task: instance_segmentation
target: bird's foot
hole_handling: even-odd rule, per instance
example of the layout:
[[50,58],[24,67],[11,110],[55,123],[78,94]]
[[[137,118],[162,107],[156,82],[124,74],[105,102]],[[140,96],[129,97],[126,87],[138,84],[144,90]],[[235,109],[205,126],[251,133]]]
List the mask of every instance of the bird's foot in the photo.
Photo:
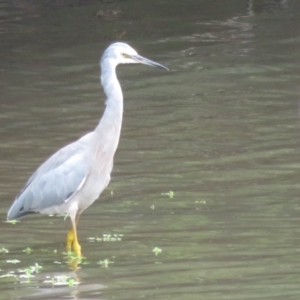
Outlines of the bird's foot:
[[74,240],[73,245],[73,249],[75,253],[77,256],[78,257],[82,257],[81,251],[81,247],[77,240]]
[[71,252],[74,251],[75,255],[78,257],[82,257],[81,251],[81,247],[76,238],[74,232],[72,228],[68,233],[67,237],[67,241],[66,246],[67,252]]

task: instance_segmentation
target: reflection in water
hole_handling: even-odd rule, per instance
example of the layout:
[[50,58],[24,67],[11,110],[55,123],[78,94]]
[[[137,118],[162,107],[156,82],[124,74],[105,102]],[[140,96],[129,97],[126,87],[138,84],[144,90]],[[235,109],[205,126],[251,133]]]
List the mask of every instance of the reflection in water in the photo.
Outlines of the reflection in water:
[[[83,285],[81,285],[81,279],[78,274],[74,272],[70,273],[66,272],[42,272],[44,273],[37,274],[30,284],[32,286],[39,286],[39,288],[35,289],[34,292],[29,292],[25,294],[29,294],[21,299],[53,299],[59,297],[65,298],[66,295],[72,299],[85,299],[84,295],[86,292],[94,294],[98,299],[104,299],[101,295],[101,291],[107,287],[101,284],[91,283],[93,284],[86,283]],[[81,275],[83,278],[87,276],[81,273]],[[19,299],[18,293],[15,294]]]
[[[152,70],[130,67],[118,69],[125,95],[122,141],[117,154],[112,183],[104,194],[102,203],[97,202],[82,218],[80,237],[84,245],[85,257],[75,272],[70,272],[68,262],[64,260],[62,239],[67,223],[37,216],[14,225],[1,222],[0,261],[0,277],[36,264],[43,266],[37,279],[31,277],[32,285],[10,277],[0,278],[1,299],[32,299],[31,294],[38,293],[37,298],[68,298],[75,289],[78,299],[185,299],[189,300],[242,299],[298,299],[299,289],[299,150],[300,146],[298,113],[300,69],[298,4],[294,1],[250,1],[245,0],[209,1],[154,1],[129,1],[73,7],[56,10],[39,8],[44,18],[25,18],[2,23],[1,64],[0,74],[1,94],[0,192],[1,196],[0,214],[3,221],[12,198],[35,168],[56,149],[72,141],[95,125],[101,113],[104,97],[99,97],[98,68],[94,63],[100,53],[119,33],[126,32],[124,38],[147,56],[170,65],[171,73],[153,76]],[[63,274],[81,282],[74,287],[58,287],[42,282],[55,274]],[[118,9],[122,12],[116,20],[108,21],[95,17],[97,10]],[[103,240],[104,235],[122,236],[121,240]],[[110,261],[108,267],[100,266],[99,261]],[[156,256],[153,251],[156,247],[163,251]],[[33,249],[29,255],[23,251],[26,247]],[[169,190],[174,192],[173,198],[168,196]],[[46,291],[55,293],[45,297]],[[21,13],[13,11],[17,18]],[[247,10],[250,4],[255,8]]]
[[61,297],[67,295],[73,299],[75,300],[80,299],[87,299],[89,298],[85,298],[84,294],[87,292],[90,294],[94,294],[99,300],[108,298],[103,297],[99,291],[107,287],[103,286],[99,285],[101,284],[86,284],[84,285],[75,285],[77,286],[71,288],[69,287],[61,287],[41,288],[28,296],[28,299],[40,299],[41,297],[44,299],[55,299],[52,297]]

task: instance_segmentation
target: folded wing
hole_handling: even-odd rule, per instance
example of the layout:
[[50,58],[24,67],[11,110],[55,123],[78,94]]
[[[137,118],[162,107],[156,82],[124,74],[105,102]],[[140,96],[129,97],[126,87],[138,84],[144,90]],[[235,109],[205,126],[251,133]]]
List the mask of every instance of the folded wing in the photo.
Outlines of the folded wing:
[[27,214],[37,212],[50,207],[62,204],[75,194],[82,185],[88,175],[89,158],[86,151],[86,146],[80,140],[63,148],[50,157],[47,161],[43,163],[29,179],[22,191],[16,198],[8,213],[7,218],[8,220],[17,219]]

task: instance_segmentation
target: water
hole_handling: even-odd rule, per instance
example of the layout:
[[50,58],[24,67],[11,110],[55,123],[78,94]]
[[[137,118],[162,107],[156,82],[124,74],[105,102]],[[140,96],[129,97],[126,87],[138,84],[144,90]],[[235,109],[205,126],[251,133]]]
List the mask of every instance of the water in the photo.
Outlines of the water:
[[[0,157],[1,163],[0,184],[1,206],[0,275],[1,299],[240,299],[299,299],[299,182],[299,95],[300,67],[298,1],[292,1],[165,1],[125,1],[105,3],[96,1],[2,1],[0,5],[0,36],[1,128]],[[98,59],[105,47],[114,40],[126,41],[138,50],[140,54],[168,66],[172,71],[166,72],[141,66],[120,66],[118,72],[125,98],[124,124],[111,182],[98,201],[82,215],[78,229],[85,259],[76,265],[81,269],[73,270],[77,262],[63,255],[65,236],[70,224],[59,217],[31,216],[14,225],[5,223],[7,209],[32,172],[53,152],[94,128],[103,110],[104,97],[99,86]],[[155,256],[154,248],[163,250]]]

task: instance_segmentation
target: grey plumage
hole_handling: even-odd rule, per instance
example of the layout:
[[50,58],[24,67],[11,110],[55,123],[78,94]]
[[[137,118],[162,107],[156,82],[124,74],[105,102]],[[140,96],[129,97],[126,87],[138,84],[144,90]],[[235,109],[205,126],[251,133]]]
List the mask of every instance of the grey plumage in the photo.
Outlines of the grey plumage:
[[109,182],[113,164],[113,158],[118,145],[122,125],[123,107],[123,97],[122,90],[116,75],[116,66],[121,63],[140,63],[166,69],[164,66],[139,56],[135,50],[125,43],[115,43],[106,49],[100,61],[101,69],[101,81],[107,98],[105,111],[96,129],[78,140],[64,147],[58,151],[42,164],[30,178],[21,192],[17,197],[6,215],[8,220],[17,219],[30,213],[39,212],[43,214],[68,213],[71,219],[73,229],[68,233],[67,249],[73,247],[77,254],[81,256],[81,249],[77,240],[76,227],[80,214],[96,200]]

